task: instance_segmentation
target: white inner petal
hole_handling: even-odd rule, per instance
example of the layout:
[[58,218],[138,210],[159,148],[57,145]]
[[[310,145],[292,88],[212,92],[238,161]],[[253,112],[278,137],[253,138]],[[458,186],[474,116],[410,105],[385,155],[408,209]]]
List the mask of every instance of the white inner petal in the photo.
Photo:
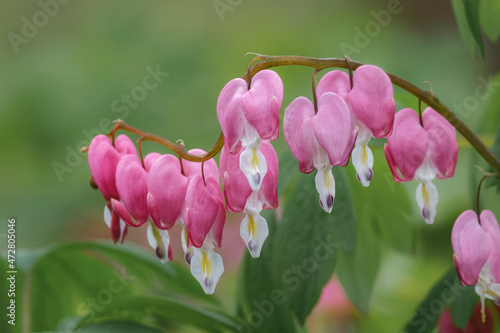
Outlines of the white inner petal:
[[110,227],[111,229],[111,213],[107,205],[105,205],[104,208],[104,220],[109,229]]
[[258,146],[252,146],[244,147],[244,151],[241,153],[239,161],[240,168],[246,177],[252,190],[255,191],[259,191],[263,180],[268,170],[267,166],[267,162],[264,156],[260,151],[259,148],[262,142],[260,140]]
[[200,284],[206,294],[213,294],[216,286],[224,270],[222,259],[222,257],[213,251],[213,247],[206,246],[204,245],[201,249],[195,248],[194,255],[191,260],[191,273]]
[[330,213],[332,210],[334,204],[335,192],[335,181],[332,172],[332,168],[330,164],[327,164],[327,167],[319,168],[315,177],[315,182],[316,188],[319,194],[319,198],[321,207],[323,208],[325,212]]
[[149,224],[147,231],[147,237],[149,245],[152,247],[160,261],[164,263],[169,260],[169,251],[170,239],[168,231],[159,229],[152,223]]
[[356,171],[357,177],[364,187],[368,187],[373,177],[373,169],[372,171],[374,161],[373,154],[370,148],[365,144],[360,145],[359,146],[357,142],[356,145],[352,152],[352,161]]
[[417,188],[416,195],[417,202],[420,208],[421,214],[422,216],[428,224],[433,224],[436,214],[436,209],[438,201],[438,193],[436,188],[431,181],[424,181],[426,182],[421,182]]
[[242,221],[240,227],[240,235],[242,239],[245,243],[250,253],[253,258],[259,258],[263,245],[269,234],[267,222],[260,214],[258,211],[253,211],[251,212],[246,212],[246,216]]

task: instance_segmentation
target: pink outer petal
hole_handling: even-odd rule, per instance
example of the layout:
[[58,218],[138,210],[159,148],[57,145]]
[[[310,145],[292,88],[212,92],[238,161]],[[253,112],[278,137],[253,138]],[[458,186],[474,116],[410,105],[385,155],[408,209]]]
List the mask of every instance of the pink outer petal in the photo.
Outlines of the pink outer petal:
[[116,137],[114,145],[116,149],[122,156],[127,154],[131,154],[136,155],[137,153],[134,143],[131,140],[127,135],[122,134],[117,137]]
[[147,196],[148,190],[147,186],[148,178],[148,173],[144,169],[140,160],[136,155],[126,155],[119,161],[116,171],[116,184],[119,196],[125,207],[130,214],[137,222],[140,225],[146,222],[149,216],[149,211],[147,205]]
[[389,136],[392,132],[395,110],[395,104],[393,96],[393,90],[391,81],[385,72],[376,66],[368,65],[364,65],[356,69],[353,75],[353,88],[349,94],[349,100],[354,114],[357,120],[370,129],[374,137],[379,138]]
[[239,164],[239,159],[241,152],[235,154],[231,154],[226,146],[224,146],[221,152],[220,159],[220,172],[222,183],[224,190],[224,196],[226,200],[226,207],[229,212],[242,212],[245,207],[246,201],[252,192],[247,179],[241,170]]
[[184,200],[186,193],[188,181],[186,177],[181,172],[180,164],[178,158],[172,155],[164,155],[158,158],[150,170],[148,180],[148,207],[151,212],[151,215],[156,226],[161,229],[170,229],[181,215],[183,210]]
[[423,164],[429,144],[428,134],[420,125],[419,117],[413,109],[407,108],[397,112],[394,123],[394,129],[392,135],[387,138],[387,143],[384,150],[391,171],[396,182],[402,182],[411,181],[414,177],[417,168]]
[[115,141],[116,148],[111,144],[111,140],[105,135],[99,135],[94,137],[89,147],[88,154],[89,168],[92,176],[96,184],[107,201],[111,198],[119,199],[119,195],[116,186],[115,174],[117,165],[121,157],[127,154],[135,154],[135,147],[132,142],[127,136],[123,135],[118,136]]
[[427,107],[422,114],[424,128],[428,132],[429,138],[429,147],[431,159],[438,172],[438,178],[449,178],[454,175],[455,167],[457,162],[458,146],[455,128],[441,115],[430,107]]
[[[187,189],[184,213],[184,220],[186,224],[189,239],[194,246],[199,248],[202,246],[206,236],[211,229],[219,212],[218,201],[210,195],[209,190],[205,186],[201,175],[196,175],[190,181]],[[208,181],[214,180],[211,177]]]
[[144,166],[147,172],[149,172],[152,166],[157,159],[161,156],[162,156],[161,154],[155,152],[148,154],[144,159]]
[[217,204],[217,213],[215,217],[211,231],[214,238],[214,245],[218,247],[222,247],[222,235],[226,217],[226,212],[224,206],[223,196],[222,191],[219,184],[218,179],[210,177],[206,182],[206,187],[209,193],[216,202]]
[[488,259],[492,250],[492,244],[491,240],[479,224],[477,214],[471,210],[467,210],[458,217],[453,227],[451,236],[455,265],[462,284],[467,285],[473,285],[477,284],[479,274]]
[[481,225],[483,229],[488,235],[492,241],[492,250],[490,256],[488,260],[493,275],[497,283],[500,283],[500,229],[497,221],[494,215],[491,211],[487,210],[483,210],[480,215]]
[[133,221],[129,213],[123,204],[115,199],[111,199],[111,202],[114,212],[116,212],[121,220],[122,220],[128,225],[126,226],[135,227],[133,228],[138,227],[142,225],[144,223],[137,224]]
[[267,162],[268,170],[263,180],[259,194],[259,198],[264,204],[264,209],[273,209],[277,208],[279,204],[278,199],[277,187],[279,172],[279,165],[278,158],[277,154],[272,145],[269,141],[263,141],[262,145],[260,148],[260,150],[265,157]]
[[[182,160],[184,173],[190,181],[195,175],[201,175],[201,171],[202,163],[200,162],[194,162]],[[214,159],[206,160],[203,165],[205,178],[210,177],[214,177],[215,179],[219,179],[219,171],[216,163]],[[194,155],[202,155],[207,153],[203,150],[197,149],[192,149],[187,152]]]
[[345,101],[337,94],[328,92],[321,95],[318,100],[318,114],[312,118],[314,134],[319,144],[326,152],[332,166],[337,166],[343,164],[346,159],[346,152],[349,148],[348,146],[351,141],[351,118],[349,109]]
[[313,126],[311,119],[315,114],[314,107],[311,101],[304,97],[298,97],[286,108],[283,125],[285,139],[291,151],[299,163],[299,170],[305,173],[309,173],[314,170],[313,159],[318,147],[317,148],[318,143],[313,132]]
[[245,118],[241,106],[241,98],[246,91],[248,90],[246,81],[242,79],[239,78],[229,81],[222,90],[218,98],[217,105],[217,116],[223,133],[225,138],[225,144],[229,149],[232,152],[239,150],[239,143],[244,131]]
[[265,140],[278,138],[280,112],[283,96],[283,84],[278,74],[270,70],[264,70],[259,72],[252,78],[251,87],[241,98],[241,107],[247,122],[256,129],[261,139]]
[[348,105],[349,103],[350,81],[348,74],[340,70],[334,70],[324,75],[319,82],[316,91],[318,97],[327,92],[335,93],[341,96]]

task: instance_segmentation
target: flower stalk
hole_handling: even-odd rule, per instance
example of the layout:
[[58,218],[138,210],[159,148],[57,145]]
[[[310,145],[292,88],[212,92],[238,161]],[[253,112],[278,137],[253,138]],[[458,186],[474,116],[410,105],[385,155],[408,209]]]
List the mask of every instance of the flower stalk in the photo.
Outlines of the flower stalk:
[[[472,130],[455,114],[435,96],[430,92],[421,89],[409,82],[395,75],[386,72],[392,83],[407,91],[415,96],[446,118],[449,123],[461,134],[482,157],[493,169],[498,174],[500,174],[500,161]],[[351,70],[355,70],[365,64],[346,58],[316,58],[290,55],[276,56],[259,55],[250,62],[250,64],[259,61],[249,69],[243,78],[248,82],[250,78],[260,71],[274,67],[295,65],[300,66],[307,66],[319,70],[329,68],[343,68]],[[123,120],[118,120],[112,130],[108,135],[113,138],[117,130],[121,129],[139,135],[142,141],[154,141],[168,148],[182,158],[194,162],[202,162],[210,159],[217,155],[224,145],[224,137],[222,132],[212,149],[205,154],[197,156],[198,155],[189,154],[183,146],[177,145],[161,137],[143,131],[128,125]]]

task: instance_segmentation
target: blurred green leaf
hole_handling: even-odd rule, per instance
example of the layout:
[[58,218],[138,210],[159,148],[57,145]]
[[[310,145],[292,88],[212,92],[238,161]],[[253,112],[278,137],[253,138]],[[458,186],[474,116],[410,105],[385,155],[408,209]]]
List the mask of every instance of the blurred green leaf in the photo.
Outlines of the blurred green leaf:
[[35,331],[50,330],[54,329],[62,318],[89,314],[95,314],[102,311],[111,303],[116,301],[120,298],[134,294],[141,294],[170,295],[178,297],[190,297],[193,301],[214,303],[214,299],[205,295],[186,269],[180,267],[175,263],[162,264],[152,255],[142,250],[135,249],[128,244],[127,248],[103,243],[73,243],[54,248],[38,260],[34,265],[30,275],[30,301],[31,329]]
[[332,275],[337,259],[337,252],[339,248],[347,252],[353,252],[355,244],[355,223],[351,195],[348,183],[341,168],[333,168],[336,185],[336,194],[335,203],[331,214],[324,213],[318,202],[318,195],[315,188],[314,174],[301,174],[288,200],[274,240],[274,267],[273,272],[275,281],[279,281],[286,297],[286,303],[297,317],[300,324],[304,324],[305,320],[317,302],[323,288]]
[[273,247],[276,230],[276,221],[272,211],[265,211],[262,215],[267,220],[269,228],[269,235],[263,247],[260,257],[257,259],[251,257],[246,250],[242,262],[238,282],[238,314],[248,322],[249,326],[258,332],[268,332],[272,333],[281,331],[288,332],[295,332],[294,323],[291,313],[285,304],[286,298],[279,282],[273,279],[274,275],[270,273],[274,271],[273,258]]
[[500,36],[500,19],[499,21],[500,13],[500,1],[496,0],[480,0],[480,13],[479,15],[482,29],[491,42],[495,43]]
[[459,32],[464,43],[468,50],[474,55],[477,46],[481,57],[484,58],[484,49],[479,24],[479,0],[451,0]]
[[373,148],[374,160],[374,176],[369,187],[365,188],[361,184],[357,179],[353,170],[348,173],[353,195],[353,200],[355,211],[365,215],[366,224],[370,224],[369,228],[373,231],[373,236],[401,252],[410,253],[414,250],[415,239],[414,227],[412,223],[412,205],[407,191],[404,185],[396,183],[393,179],[391,172],[388,168],[383,149]]
[[88,322],[91,323],[95,322],[121,319],[125,320],[129,318],[140,318],[141,324],[146,318],[151,317],[157,322],[171,322],[196,327],[208,332],[217,332],[236,331],[239,324],[235,319],[219,311],[212,310],[208,307],[198,307],[177,299],[165,297],[130,296],[132,297],[124,297],[118,302],[111,307],[107,307],[96,315],[92,320],[85,318],[81,321],[84,323]]
[[279,158],[279,168],[278,191],[279,196],[287,196],[293,187],[297,178],[299,174],[298,162],[290,151],[288,150],[283,154]]
[[356,251],[352,254],[348,254],[340,253],[336,270],[337,275],[348,297],[352,302],[362,313],[367,314],[369,310],[371,298],[380,263],[380,243],[378,238],[372,229],[370,215],[368,211],[364,208],[356,217],[357,224],[356,243]]
[[444,310],[446,306],[450,306],[462,293],[466,292],[467,287],[461,286],[455,267],[452,266],[448,272],[434,286],[423,301],[417,308],[405,327],[401,332],[410,333],[431,333],[436,325],[441,314]]
[[475,291],[475,287],[471,286],[467,286],[457,297],[455,301],[451,303],[450,308],[453,322],[458,328],[464,329],[472,315],[475,306],[479,299],[479,297]]

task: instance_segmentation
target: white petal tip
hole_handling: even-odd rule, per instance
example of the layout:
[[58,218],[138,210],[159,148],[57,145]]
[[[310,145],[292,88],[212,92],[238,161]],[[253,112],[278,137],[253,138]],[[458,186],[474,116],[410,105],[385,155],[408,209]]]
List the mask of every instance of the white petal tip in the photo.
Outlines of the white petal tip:
[[241,223],[240,228],[240,235],[242,239],[245,243],[250,254],[254,258],[259,258],[263,245],[269,234],[267,222],[259,213],[248,213],[245,217]]

